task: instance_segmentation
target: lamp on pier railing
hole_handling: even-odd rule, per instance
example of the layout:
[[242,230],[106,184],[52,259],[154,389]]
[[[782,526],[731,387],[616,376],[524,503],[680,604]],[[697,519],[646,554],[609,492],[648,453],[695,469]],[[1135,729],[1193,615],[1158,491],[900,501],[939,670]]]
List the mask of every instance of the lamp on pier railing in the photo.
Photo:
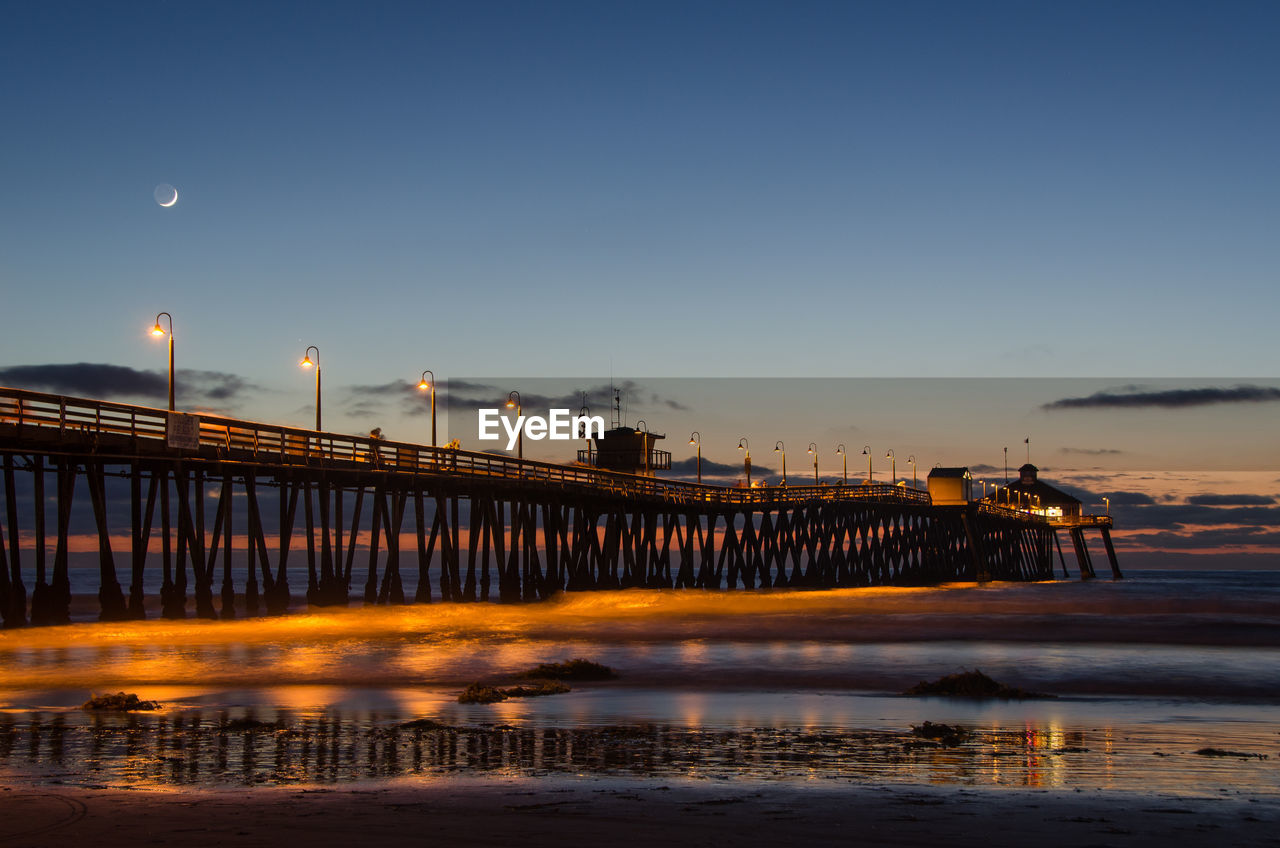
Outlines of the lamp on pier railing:
[[[321,414],[321,379],[320,360],[318,347],[314,346],[308,346],[300,363],[300,366],[306,368],[315,367],[315,392],[316,422],[315,427],[316,431],[321,431],[322,427],[321,423],[322,419]],[[314,362],[310,358],[309,353],[313,350],[317,353]]]
[[642,435],[642,449],[644,456],[644,471],[647,476],[650,472],[650,440],[648,437],[647,422],[640,418],[636,425],[635,431],[637,435]]
[[[586,453],[587,457],[587,465],[592,467],[592,450],[591,429],[590,425],[584,425],[584,436],[587,447]],[[581,392],[581,404],[579,415],[580,418],[586,420],[589,416],[589,408],[587,404],[587,397],[586,392]]]
[[819,481],[818,466],[818,449],[816,443],[810,442],[808,449],[809,454],[813,457],[813,462],[815,485],[818,485]]
[[847,485],[847,453],[844,443],[839,443],[835,452],[842,457],[842,477],[843,485]]
[[[420,390],[430,390],[431,434],[431,443],[432,447],[437,447],[437,431],[436,400],[435,379],[432,370],[423,370],[420,382],[417,387]],[[430,374],[430,380],[427,379]]]
[[[517,420],[521,417],[522,413],[521,397],[518,391],[512,390],[509,395],[506,405],[507,408],[516,410]],[[523,459],[523,426],[520,425],[517,438],[518,459]]]
[[910,455],[907,460],[912,466],[912,489],[918,488],[917,487],[916,459],[914,455]]
[[889,449],[885,457],[891,459],[891,485],[896,485],[896,457],[893,449]]
[[1108,497],[1105,496],[1102,498],[1104,502],[1106,515],[1110,515],[1110,501]]
[[872,483],[873,479],[872,456],[870,452],[870,446],[865,444],[862,453],[862,454],[868,457],[868,483]]
[[701,457],[700,434],[698,431],[692,431],[689,443],[691,445],[696,445],[696,457],[697,483],[702,484],[702,464]]
[[739,442],[738,449],[744,451],[744,466],[746,486],[749,490],[751,487],[751,464],[748,438],[742,437]]
[[[153,336],[158,337],[168,336],[168,411],[175,411],[175,383],[174,350],[173,321],[171,314],[167,312],[162,312],[157,314],[155,326],[149,331]],[[163,328],[160,321],[161,316],[168,318],[168,332]]]
[[778,440],[775,445],[774,451],[781,454],[781,485],[785,487],[787,484],[785,457],[785,447],[783,441]]

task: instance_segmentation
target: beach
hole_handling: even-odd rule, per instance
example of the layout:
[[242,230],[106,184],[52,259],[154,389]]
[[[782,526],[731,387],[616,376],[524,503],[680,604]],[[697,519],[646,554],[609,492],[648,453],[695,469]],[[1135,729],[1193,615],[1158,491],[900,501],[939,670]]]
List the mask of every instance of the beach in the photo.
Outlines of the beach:
[[627,845],[849,845],[1064,846],[1275,845],[1279,818],[1275,804],[1239,796],[1167,796],[1159,794],[976,789],[935,787],[803,786],[749,783],[677,784],[589,779],[554,781],[457,779],[417,785],[239,791],[131,792],[108,789],[16,789],[0,794],[0,842],[27,846],[96,845],[277,846],[281,842],[327,848],[357,844],[400,845],[434,844],[559,846],[567,843]]

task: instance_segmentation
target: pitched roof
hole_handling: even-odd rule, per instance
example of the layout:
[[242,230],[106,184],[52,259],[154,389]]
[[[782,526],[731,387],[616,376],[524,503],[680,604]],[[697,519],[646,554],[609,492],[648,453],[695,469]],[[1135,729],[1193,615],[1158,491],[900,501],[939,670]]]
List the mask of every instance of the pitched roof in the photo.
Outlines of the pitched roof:
[[1021,492],[1033,497],[1038,497],[1041,505],[1068,504],[1082,504],[1080,500],[1065,492],[1041,481],[1036,480],[1025,484],[1020,481],[1015,481],[1008,484],[1007,488],[1015,492]]

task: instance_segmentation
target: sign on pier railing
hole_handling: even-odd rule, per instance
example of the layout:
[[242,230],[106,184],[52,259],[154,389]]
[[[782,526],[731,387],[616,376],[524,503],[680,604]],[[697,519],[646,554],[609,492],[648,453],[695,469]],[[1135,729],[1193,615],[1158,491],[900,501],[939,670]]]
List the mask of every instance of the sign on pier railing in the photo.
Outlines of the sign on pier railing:
[[200,444],[200,416],[174,412],[170,412],[167,419],[166,440],[167,446],[171,448],[191,450],[198,449]]

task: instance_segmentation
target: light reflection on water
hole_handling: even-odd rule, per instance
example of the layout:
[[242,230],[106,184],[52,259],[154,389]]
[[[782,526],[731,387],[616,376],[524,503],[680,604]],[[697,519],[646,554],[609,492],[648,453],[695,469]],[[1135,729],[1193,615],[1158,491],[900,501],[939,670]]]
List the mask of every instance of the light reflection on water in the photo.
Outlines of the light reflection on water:
[[[1159,792],[1202,792],[1227,785],[1237,792],[1277,796],[1280,765],[1275,759],[1213,758],[1194,753],[1206,747],[1246,751],[1268,732],[1255,721],[1214,723],[1210,729],[1158,723],[1135,727],[1095,726],[1044,716],[1021,723],[1010,715],[982,715],[983,707],[962,706],[951,720],[970,733],[958,746],[944,747],[909,732],[917,714],[947,717],[954,704],[912,702],[899,716],[862,729],[827,724],[838,713],[812,694],[795,694],[796,702],[769,704],[723,693],[632,693],[627,710],[682,715],[683,722],[610,722],[610,706],[594,703],[547,710],[531,702],[505,703],[479,711],[419,693],[378,693],[361,706],[351,704],[348,690],[307,687],[292,693],[297,704],[332,703],[327,709],[291,706],[285,693],[275,692],[278,708],[173,707],[156,714],[105,715],[69,710],[0,713],[0,773],[12,779],[144,787],[277,783],[331,783],[466,773],[513,775],[592,774],[663,778],[805,780],[1097,788]],[[437,725],[406,725],[406,708],[436,716]],[[855,711],[870,716],[902,702],[859,704]],[[722,717],[718,724],[703,721],[708,713]],[[733,697],[733,707],[715,701]]]
[[[154,642],[53,648],[10,645],[0,648],[0,689],[71,689],[93,691],[176,685],[196,678],[211,685],[247,689],[269,684],[337,684],[372,687],[419,686],[463,686],[476,679],[513,674],[541,663],[585,656],[619,669],[624,685],[733,689],[808,689],[897,693],[920,681],[975,667],[1008,685],[1060,695],[1162,695],[1234,700],[1269,700],[1280,688],[1280,649],[1209,646],[984,642],[830,643],[806,641],[715,641],[703,639],[631,643],[574,639],[527,638],[494,640],[423,638],[402,635],[254,641],[250,643],[187,641],[170,633]],[[189,635],[195,641],[206,634],[197,627]]]

